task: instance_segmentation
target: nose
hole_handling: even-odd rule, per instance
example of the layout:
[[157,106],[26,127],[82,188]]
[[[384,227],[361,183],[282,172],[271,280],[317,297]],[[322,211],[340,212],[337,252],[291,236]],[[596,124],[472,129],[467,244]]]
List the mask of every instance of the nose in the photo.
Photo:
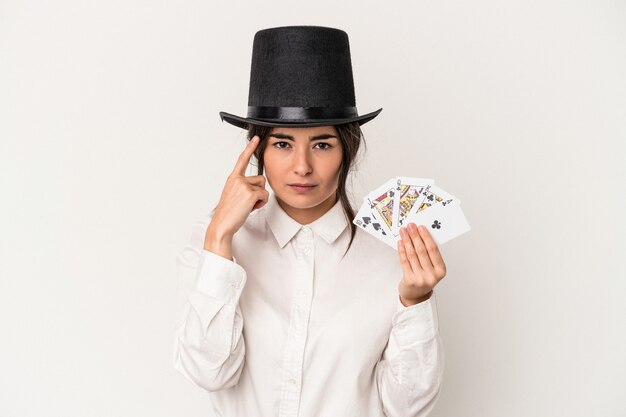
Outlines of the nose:
[[312,166],[310,158],[311,156],[307,147],[302,147],[296,150],[293,154],[294,161],[293,162],[293,168],[295,173],[301,176],[305,176],[312,172]]

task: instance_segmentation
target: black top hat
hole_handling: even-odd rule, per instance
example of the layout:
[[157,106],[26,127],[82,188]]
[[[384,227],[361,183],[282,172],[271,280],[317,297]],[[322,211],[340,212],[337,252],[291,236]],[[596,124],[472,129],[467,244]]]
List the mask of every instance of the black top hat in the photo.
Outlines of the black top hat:
[[222,120],[246,130],[249,124],[268,126],[282,126],[301,127],[344,124],[356,121],[361,125],[374,118],[381,112],[382,108],[364,115],[358,115],[356,106],[348,34],[340,29],[316,26],[286,26],[265,29],[257,32],[254,37],[251,67],[247,117],[245,118],[224,112],[219,113]]

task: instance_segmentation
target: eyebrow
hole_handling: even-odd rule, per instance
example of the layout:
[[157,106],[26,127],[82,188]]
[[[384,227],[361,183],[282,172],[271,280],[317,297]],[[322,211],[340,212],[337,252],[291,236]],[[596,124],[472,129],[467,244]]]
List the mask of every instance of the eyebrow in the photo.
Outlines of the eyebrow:
[[[337,138],[337,136],[331,134],[325,133],[327,134],[322,134],[314,136],[312,136],[308,139],[311,141],[322,140],[332,138]],[[268,136],[270,137],[274,137],[278,139],[285,139],[293,141],[295,141],[294,137],[293,136],[282,133],[273,133]]]

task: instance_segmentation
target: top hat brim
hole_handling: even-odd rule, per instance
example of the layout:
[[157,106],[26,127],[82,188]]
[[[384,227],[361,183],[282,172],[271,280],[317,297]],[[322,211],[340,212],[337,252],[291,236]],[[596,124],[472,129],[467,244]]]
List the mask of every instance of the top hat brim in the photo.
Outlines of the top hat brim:
[[275,127],[309,127],[318,126],[337,125],[355,122],[357,122],[362,125],[376,117],[382,110],[381,108],[373,112],[358,116],[349,118],[333,119],[298,120],[285,121],[285,119],[262,119],[246,118],[238,116],[225,112],[219,112],[221,120],[243,129],[248,129],[248,125],[255,125]]

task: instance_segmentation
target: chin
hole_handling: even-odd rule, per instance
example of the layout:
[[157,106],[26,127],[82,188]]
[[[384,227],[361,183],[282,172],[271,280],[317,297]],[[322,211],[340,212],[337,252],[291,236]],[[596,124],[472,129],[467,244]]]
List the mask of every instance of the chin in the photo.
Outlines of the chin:
[[295,191],[287,184],[285,187],[285,192],[279,193],[275,192],[277,198],[283,202],[294,208],[302,209],[313,208],[323,203],[328,198],[321,195],[317,189],[306,193],[299,193]]
[[296,195],[294,196],[290,196],[284,197],[278,196],[279,199],[286,204],[294,208],[301,209],[306,209],[313,208],[323,203],[325,199],[316,198],[311,196],[301,195]]

